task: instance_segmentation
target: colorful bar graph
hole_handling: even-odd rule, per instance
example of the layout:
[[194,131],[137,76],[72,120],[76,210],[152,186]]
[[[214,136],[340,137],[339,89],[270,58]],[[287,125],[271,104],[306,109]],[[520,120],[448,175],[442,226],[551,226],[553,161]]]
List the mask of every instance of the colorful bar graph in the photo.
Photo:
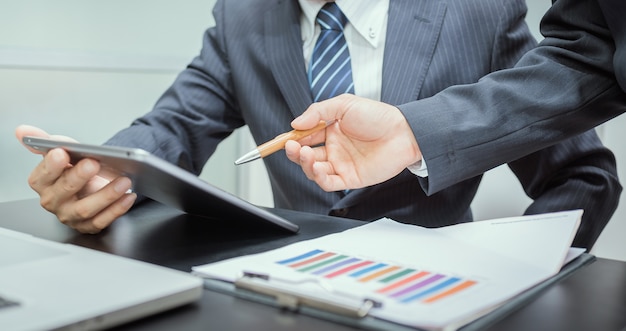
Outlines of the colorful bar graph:
[[313,274],[318,275],[322,275],[329,272],[333,271],[336,269],[352,263],[361,261],[360,259],[354,258],[347,258],[338,262],[312,272]]
[[290,267],[295,268],[309,264],[313,262],[319,261],[324,259],[328,257],[334,256],[336,254],[332,253],[329,252],[327,253],[320,254],[318,255],[310,258],[303,261],[297,262],[289,265]]
[[424,271],[420,271],[420,272],[412,275],[406,278],[400,280],[382,288],[377,291],[379,293],[385,293],[401,287],[402,286],[410,283],[429,274],[429,272]]
[[[401,301],[406,303],[420,299],[428,295],[433,294],[437,292],[447,288],[451,285],[459,281],[461,279],[454,277],[452,277],[434,286],[412,295],[408,297],[401,300]],[[442,275],[436,275],[438,276],[445,277]]]
[[327,251],[317,249],[295,256],[275,262],[294,270],[331,279],[341,277],[353,278],[356,283],[371,284],[367,286],[380,284],[381,287],[377,288],[375,292],[386,296],[399,302],[408,304],[418,302],[425,304],[430,304],[459,293],[475,285],[477,281],[448,275],[427,270],[422,270],[359,258]]
[[[342,255],[338,255],[340,256],[333,256],[327,259],[320,260],[320,261],[314,264],[310,265],[303,265],[303,267],[299,269],[298,270],[298,271],[305,272],[311,272],[316,269],[326,266],[330,264],[341,260],[347,257],[348,256]],[[332,253],[332,255],[337,255],[333,253]]]
[[281,264],[289,264],[314,256],[323,252],[322,250],[312,250],[312,251],[305,253],[301,255],[284,260],[276,262],[276,263]]
[[327,278],[333,278],[344,274],[359,268],[372,264],[372,261],[362,261],[364,262],[354,264],[326,275],[324,276]]
[[396,270],[400,269],[400,267],[398,266],[390,266],[382,270],[380,270],[369,275],[359,279],[360,282],[367,282],[383,276],[387,274]]
[[467,280],[462,283],[445,291],[441,292],[438,294],[423,300],[424,303],[431,303],[444,298],[448,296],[452,295],[472,286],[476,284],[478,282],[470,280]]
[[436,274],[426,279],[405,288],[397,292],[395,292],[390,296],[393,297],[399,297],[415,291],[427,286],[445,277],[444,275],[440,274]]
[[351,277],[359,277],[375,271],[381,268],[383,268],[387,266],[387,264],[382,263],[378,263],[374,265],[360,270],[350,274]]
[[404,269],[385,278],[380,280],[381,283],[386,283],[390,282],[407,275],[415,271],[415,269],[413,269],[407,268],[409,269]]

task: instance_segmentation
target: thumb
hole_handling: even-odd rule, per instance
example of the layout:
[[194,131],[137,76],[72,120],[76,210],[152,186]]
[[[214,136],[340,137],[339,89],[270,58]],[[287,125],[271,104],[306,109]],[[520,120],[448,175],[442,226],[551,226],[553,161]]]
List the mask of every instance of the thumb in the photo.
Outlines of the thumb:
[[317,104],[312,104],[304,113],[294,119],[291,123],[292,128],[299,130],[306,130],[311,129],[317,125],[320,121],[320,115],[315,109]]
[[45,138],[49,138],[51,136],[47,132],[39,128],[33,126],[27,125],[19,125],[15,130],[15,135],[19,142],[24,146],[30,151],[36,154],[43,154],[42,152],[28,146],[23,142],[23,138],[28,136]]
[[301,130],[305,130],[313,128],[321,121],[329,121],[338,120],[342,118],[346,110],[346,106],[351,98],[355,98],[355,96],[347,94],[343,94],[320,102],[313,103],[299,116],[292,121],[291,124],[294,129]]
[[70,141],[74,142],[77,141],[72,138],[60,135],[50,135],[45,131],[37,127],[32,126],[28,125],[19,125],[15,130],[15,135],[19,142],[24,146],[30,151],[36,154],[44,154],[43,152],[30,147],[23,143],[23,139],[28,136],[35,137],[52,139],[64,141]]

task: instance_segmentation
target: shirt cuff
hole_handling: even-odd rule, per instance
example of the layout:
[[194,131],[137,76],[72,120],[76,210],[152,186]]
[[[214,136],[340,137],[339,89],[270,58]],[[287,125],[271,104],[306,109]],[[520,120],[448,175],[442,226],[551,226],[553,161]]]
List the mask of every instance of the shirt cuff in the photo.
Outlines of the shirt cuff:
[[420,177],[428,177],[428,173],[427,166],[425,160],[421,160],[407,167],[408,170],[414,174]]

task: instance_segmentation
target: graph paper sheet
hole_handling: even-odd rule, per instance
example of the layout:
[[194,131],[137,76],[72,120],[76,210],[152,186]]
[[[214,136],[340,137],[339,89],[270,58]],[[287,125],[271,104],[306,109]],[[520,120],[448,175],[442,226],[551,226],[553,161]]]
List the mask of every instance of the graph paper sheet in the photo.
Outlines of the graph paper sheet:
[[369,310],[369,316],[416,328],[431,330],[446,330],[458,328],[486,314],[526,290],[556,274],[563,265],[582,216],[582,210],[467,223],[434,229],[399,223],[385,218],[346,231],[292,244],[275,250],[194,267],[192,272],[207,278],[235,282],[244,272],[268,276],[268,282],[279,288],[316,298],[349,304],[369,299],[381,304]]

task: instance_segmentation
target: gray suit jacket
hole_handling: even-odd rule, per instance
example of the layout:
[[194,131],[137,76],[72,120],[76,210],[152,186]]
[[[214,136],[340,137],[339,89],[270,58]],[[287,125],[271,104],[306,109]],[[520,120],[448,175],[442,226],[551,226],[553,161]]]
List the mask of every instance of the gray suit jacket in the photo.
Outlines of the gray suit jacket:
[[[300,10],[296,0],[240,0],[217,2],[214,11],[216,26],[207,30],[201,53],[179,76],[158,102],[153,110],[113,137],[108,144],[140,147],[195,173],[199,173],[219,142],[239,127],[247,125],[257,143],[262,143],[289,129],[291,120],[305,110],[312,102],[303,59],[299,21]],[[451,85],[472,83],[487,73],[513,65],[523,53],[536,45],[523,20],[526,8],[523,0],[468,0],[464,1],[422,0],[391,0],[383,69],[382,101],[397,105],[430,96]],[[385,217],[429,227],[441,226],[472,220],[470,205],[480,182],[480,176],[471,178],[431,196],[425,194],[415,176],[406,171],[385,183],[353,191],[346,196],[341,192],[325,192],[306,178],[299,167],[289,161],[283,153],[276,153],[264,159],[270,178],[276,207],[369,220]],[[594,132],[589,132],[568,142],[511,164],[529,196],[536,199],[528,212],[581,208],[599,211],[584,231],[591,233],[580,245],[591,245],[615,209],[619,190],[612,153],[602,146]]]

